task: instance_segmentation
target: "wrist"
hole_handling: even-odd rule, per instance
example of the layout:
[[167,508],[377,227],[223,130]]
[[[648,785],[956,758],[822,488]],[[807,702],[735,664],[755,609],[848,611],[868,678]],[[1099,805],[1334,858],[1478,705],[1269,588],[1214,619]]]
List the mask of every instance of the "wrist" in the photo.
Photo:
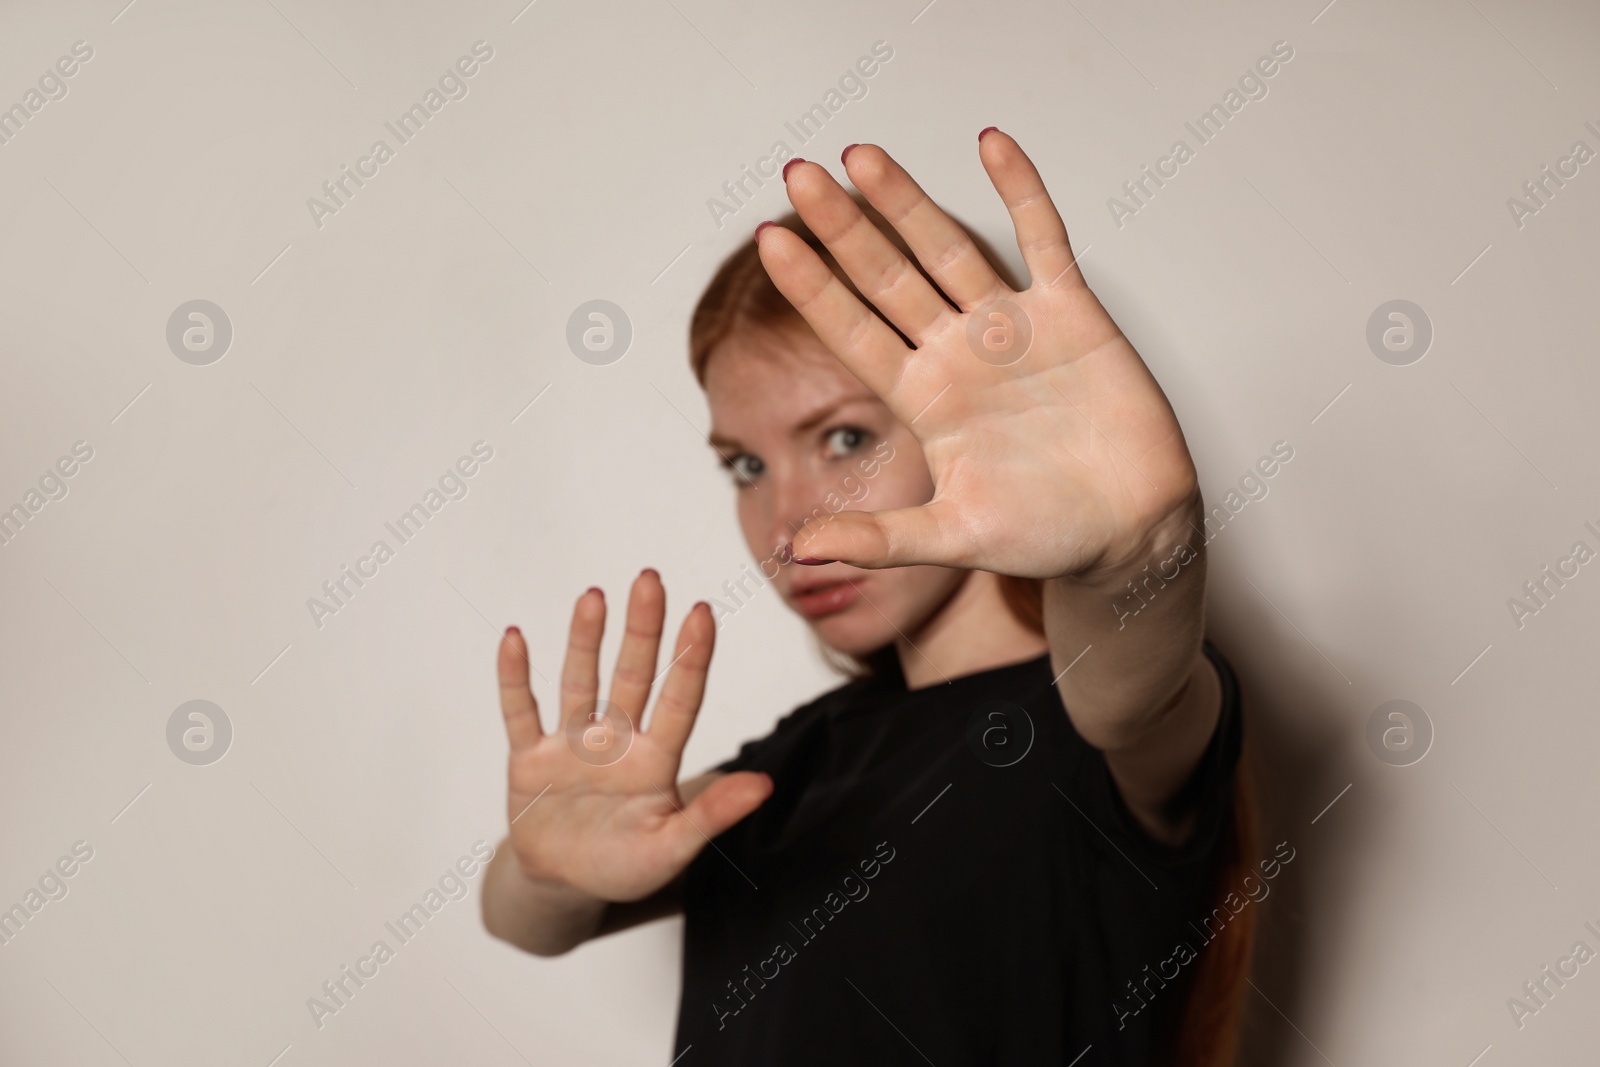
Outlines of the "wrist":
[[563,879],[532,873],[525,867],[519,857],[515,858],[507,865],[505,876],[506,888],[512,892],[554,906],[580,906],[597,898]]
[[1083,570],[1062,576],[1056,580],[1076,594],[1121,595],[1132,584],[1155,577],[1170,582],[1204,557],[1206,537],[1197,520],[1203,510],[1203,503],[1197,489],[1191,498],[1127,538],[1124,543],[1106,551],[1098,562]]

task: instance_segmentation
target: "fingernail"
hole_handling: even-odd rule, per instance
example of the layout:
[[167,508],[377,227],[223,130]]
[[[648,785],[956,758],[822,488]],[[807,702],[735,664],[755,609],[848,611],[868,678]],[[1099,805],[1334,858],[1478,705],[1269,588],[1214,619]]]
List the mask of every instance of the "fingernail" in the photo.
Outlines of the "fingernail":
[[511,625],[507,627],[505,632],[507,636],[520,636],[520,629],[515,625]]
[[794,157],[786,163],[782,169],[781,174],[782,179],[786,182],[789,169],[799,163],[806,161],[800,157]]
[[658,579],[660,578],[659,572],[655,569],[651,567],[644,567],[640,573],[640,577],[647,575],[653,576]]
[[982,130],[978,135],[978,139],[980,143],[983,137],[990,132],[995,131],[999,128],[995,126],[989,126]]
[[770,221],[764,221],[757,226],[754,232],[754,240],[759,244],[761,233],[765,228],[776,225]]
[[798,564],[810,566],[817,566],[829,564],[838,561],[808,557],[795,557],[793,561]]
[[591,593],[599,593],[603,597],[603,590],[597,586],[591,586],[586,590],[584,595],[587,595]]
[[859,146],[859,143],[852,143],[844,148],[841,154],[841,165],[846,164],[849,152],[854,148]]

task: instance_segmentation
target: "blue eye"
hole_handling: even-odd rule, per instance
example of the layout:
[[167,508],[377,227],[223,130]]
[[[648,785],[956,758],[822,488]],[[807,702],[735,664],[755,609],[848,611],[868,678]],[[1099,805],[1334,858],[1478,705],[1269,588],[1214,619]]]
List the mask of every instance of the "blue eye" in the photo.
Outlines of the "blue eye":
[[845,426],[830,430],[826,436],[826,444],[830,453],[836,456],[846,455],[860,448],[868,438],[868,433],[859,427]]
[[721,465],[730,472],[737,488],[744,488],[751,484],[764,470],[764,465],[760,459],[747,453],[741,453],[722,460]]

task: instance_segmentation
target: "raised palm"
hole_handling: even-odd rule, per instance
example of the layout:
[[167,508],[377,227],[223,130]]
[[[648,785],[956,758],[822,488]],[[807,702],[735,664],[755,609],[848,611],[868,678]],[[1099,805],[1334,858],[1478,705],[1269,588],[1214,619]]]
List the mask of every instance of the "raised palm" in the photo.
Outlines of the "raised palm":
[[[643,729],[644,710],[653,685],[664,618],[664,590],[653,570],[635,580],[609,698],[598,719],[592,715],[599,701],[598,660],[605,619],[604,595],[591,589],[576,602],[561,682],[559,729],[545,734],[529,681],[529,662],[521,632],[510,630],[500,645],[498,670],[502,709],[510,745],[507,797],[511,847],[524,874],[535,880],[563,883],[605,901],[639,900],[670,882],[712,838],[755,808],[772,790],[764,775],[743,773],[721,776],[685,804],[677,782],[682,752],[699,710],[714,642],[715,627],[707,604],[697,604],[683,622],[672,663],[647,728]],[[632,726],[624,731],[619,710]]]
[[[1144,541],[1198,493],[1195,469],[1174,412],[1141,358],[1082,279],[1063,223],[1031,162],[1011,137],[994,130],[980,138],[980,157],[1010,214],[1032,282],[1020,293],[1008,286],[965,231],[944,213],[880,147],[859,144],[846,151],[846,169],[854,184],[897,230],[938,286],[937,290],[872,222],[821,165],[798,162],[786,172],[790,201],[872,306],[865,306],[807,244],[778,226],[759,235],[760,255],[771,278],[835,355],[905,423],[921,444],[935,482],[934,497],[925,506],[882,512],[846,511],[795,543],[794,554],[872,567],[936,564],[1042,579],[1112,570],[1151,548]],[[888,323],[912,340],[909,347]]]

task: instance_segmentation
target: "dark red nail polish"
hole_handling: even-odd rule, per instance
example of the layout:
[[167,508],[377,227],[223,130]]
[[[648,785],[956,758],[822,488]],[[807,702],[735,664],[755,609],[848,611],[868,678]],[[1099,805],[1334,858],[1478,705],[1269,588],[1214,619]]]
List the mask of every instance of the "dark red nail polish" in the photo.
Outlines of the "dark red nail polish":
[[789,170],[792,166],[806,161],[800,157],[795,157],[787,162],[782,169],[781,174],[782,179],[786,182]]
[[853,143],[843,148],[841,155],[841,165],[846,164],[849,152],[854,148],[859,146],[859,143]]
[[995,126],[989,126],[982,130],[978,135],[978,139],[981,143],[982,138],[989,132],[995,131],[999,128]]
[[764,221],[757,226],[754,232],[754,240],[759,244],[760,237],[763,230],[768,227],[777,225],[770,221]]
[[820,566],[838,561],[809,557],[795,557],[793,561],[798,564],[810,566]]

